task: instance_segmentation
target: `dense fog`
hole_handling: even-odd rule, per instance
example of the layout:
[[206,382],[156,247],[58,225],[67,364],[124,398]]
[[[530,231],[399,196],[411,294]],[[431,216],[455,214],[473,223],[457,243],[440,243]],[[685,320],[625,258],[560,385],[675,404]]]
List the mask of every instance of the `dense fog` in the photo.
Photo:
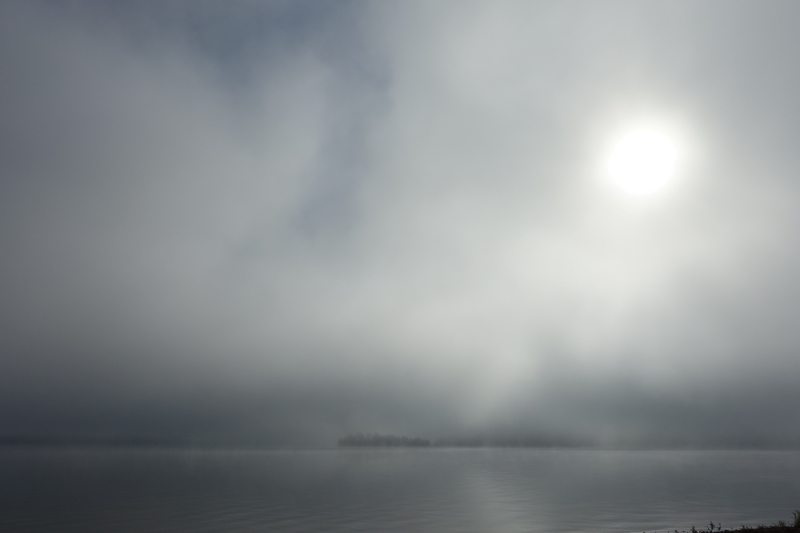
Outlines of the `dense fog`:
[[[3,2],[0,17],[0,438],[17,442],[128,442],[212,445],[325,446],[350,433],[387,433],[449,442],[620,446],[783,447],[800,445],[800,277],[800,62],[800,4],[792,1],[586,1],[550,2]],[[616,138],[641,123],[665,132],[681,152],[672,183],[657,195],[631,198],[609,184],[604,165]]]

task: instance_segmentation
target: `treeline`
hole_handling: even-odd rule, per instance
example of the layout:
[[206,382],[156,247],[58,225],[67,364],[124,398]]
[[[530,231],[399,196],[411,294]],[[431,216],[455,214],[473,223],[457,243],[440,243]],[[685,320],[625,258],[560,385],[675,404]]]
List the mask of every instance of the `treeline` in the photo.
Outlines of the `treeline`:
[[421,438],[373,433],[354,433],[338,440],[337,444],[341,447],[449,447],[480,448],[484,447],[513,448],[564,448],[591,447],[591,443],[563,438],[536,436],[479,436],[455,438],[441,438],[434,441]]
[[422,438],[390,435],[384,435],[376,433],[371,434],[358,433],[347,436],[338,440],[338,446],[347,447],[427,447],[431,445],[430,441]]

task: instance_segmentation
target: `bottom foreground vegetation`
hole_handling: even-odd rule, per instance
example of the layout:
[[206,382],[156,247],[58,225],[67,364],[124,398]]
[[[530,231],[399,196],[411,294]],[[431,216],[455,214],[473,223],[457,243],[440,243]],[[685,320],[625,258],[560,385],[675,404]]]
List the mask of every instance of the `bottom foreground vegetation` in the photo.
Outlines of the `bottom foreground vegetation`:
[[727,528],[723,529],[722,524],[715,524],[711,522],[703,529],[697,529],[694,525],[690,530],[679,531],[674,529],[674,533],[709,533],[713,532],[724,533],[749,532],[772,533],[795,533],[800,532],[800,510],[793,511],[793,519],[790,524],[782,520],[770,525],[748,526],[741,526],[740,528],[732,529]]

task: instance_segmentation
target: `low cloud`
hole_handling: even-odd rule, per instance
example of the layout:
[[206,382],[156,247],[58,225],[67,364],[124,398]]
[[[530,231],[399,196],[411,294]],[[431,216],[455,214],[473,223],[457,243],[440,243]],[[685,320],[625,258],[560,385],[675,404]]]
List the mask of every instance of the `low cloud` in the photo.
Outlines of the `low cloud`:
[[[794,322],[800,308],[797,280],[797,121],[794,4],[695,3],[342,3],[334,8],[311,3],[135,4],[40,2],[2,6],[0,125],[0,354],[0,433],[8,435],[231,444],[329,444],[348,431],[383,431],[446,439],[487,439],[634,446],[795,446],[800,439],[790,422],[800,400],[793,390],[800,341]],[[603,181],[603,163],[615,134],[643,122],[665,128],[683,149],[676,182],[658,198],[632,202]]]

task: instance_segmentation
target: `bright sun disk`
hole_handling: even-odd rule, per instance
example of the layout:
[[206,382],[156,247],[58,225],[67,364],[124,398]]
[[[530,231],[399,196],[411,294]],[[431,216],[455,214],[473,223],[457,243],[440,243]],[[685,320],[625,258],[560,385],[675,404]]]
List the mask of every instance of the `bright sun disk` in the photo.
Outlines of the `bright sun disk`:
[[676,152],[674,147],[668,139],[654,131],[642,130],[629,135],[621,140],[616,146],[612,153],[608,162],[608,172],[614,183],[627,193],[635,195],[646,195],[654,193],[662,189],[670,179],[674,171],[676,160]]

